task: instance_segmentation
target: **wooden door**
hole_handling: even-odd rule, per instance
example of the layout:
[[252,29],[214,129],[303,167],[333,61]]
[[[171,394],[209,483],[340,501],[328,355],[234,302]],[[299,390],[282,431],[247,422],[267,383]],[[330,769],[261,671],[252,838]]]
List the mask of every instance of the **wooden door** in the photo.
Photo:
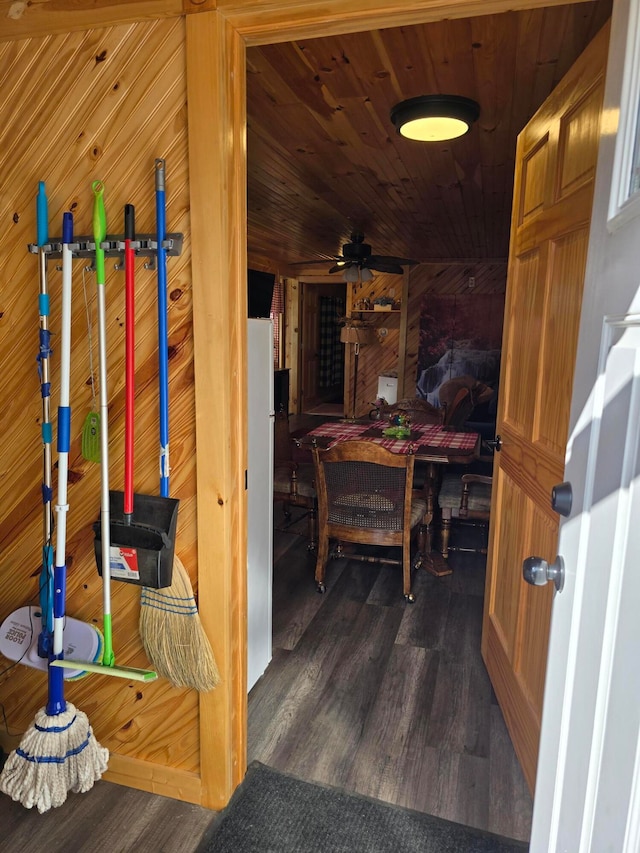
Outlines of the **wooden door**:
[[[320,376],[321,320],[320,301],[322,297],[341,297],[344,305],[346,290],[346,284],[321,284],[303,283],[302,288],[302,318],[301,363],[302,382],[301,387],[302,411],[306,413],[325,401],[343,400],[343,381],[333,385],[322,384]],[[340,356],[344,362],[344,347],[341,347]]]
[[535,784],[552,596],[551,587],[530,587],[522,579],[522,559],[534,554],[553,562],[557,553],[558,517],[549,504],[552,487],[563,480],[567,435],[599,137],[608,34],[606,26],[588,47],[519,136],[517,149],[498,419],[502,448],[495,458],[491,535],[487,568],[482,653],[517,754],[531,790]]
[[565,561],[566,577],[563,592],[554,598],[531,850],[634,853],[640,849],[640,788],[638,781],[640,746],[640,671],[638,664],[640,621],[637,614],[640,589],[638,523],[640,516],[640,369],[640,283],[640,193],[637,180],[640,152],[629,144],[640,128],[638,81],[640,77],[640,0],[616,0],[613,10],[604,109],[611,122],[603,121],[573,394],[565,478],[573,485],[572,513],[560,523],[559,550]]

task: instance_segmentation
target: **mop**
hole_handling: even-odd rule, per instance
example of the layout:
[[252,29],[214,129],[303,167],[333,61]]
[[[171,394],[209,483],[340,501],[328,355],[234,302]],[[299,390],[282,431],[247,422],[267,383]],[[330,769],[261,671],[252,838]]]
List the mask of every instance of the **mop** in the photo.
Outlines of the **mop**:
[[[86,671],[146,682],[156,680],[156,672],[139,668],[116,666],[113,645],[111,601],[111,567],[110,522],[108,424],[107,361],[105,285],[105,254],[102,245],[106,238],[106,213],[104,203],[104,183],[95,180],[92,185],[94,196],[93,223],[98,309],[100,415],[99,419],[100,433],[101,497],[100,523],[102,542],[100,557],[103,594],[103,620],[104,650],[101,664],[90,661],[83,661],[79,664]],[[69,661],[58,661],[53,666],[69,667]]]
[[[188,573],[179,557],[175,554],[171,586],[160,589],[143,587],[141,592],[140,633],[147,655],[160,675],[170,680],[173,685],[191,687],[201,692],[212,690],[221,680],[211,647],[200,620]],[[168,350],[166,265],[165,160],[155,159],[157,245],[159,390],[160,428],[160,492],[163,497],[169,497],[169,427],[168,404]]]
[[[41,437],[43,448],[43,479],[42,483],[43,531],[42,565],[39,582],[39,607],[23,606],[9,614],[0,625],[0,652],[9,659],[46,672],[53,645],[53,567],[54,557],[52,543],[53,524],[52,513],[52,426],[50,418],[50,370],[49,359],[51,354],[49,322],[49,302],[46,249],[48,242],[48,208],[45,183],[40,181],[36,201],[37,241],[39,266],[39,351],[37,359],[42,403]],[[94,662],[102,655],[102,634],[92,625],[67,616],[64,636],[65,656],[71,659],[84,658]],[[85,675],[87,671],[77,668],[65,670],[65,679],[75,679]],[[40,619],[41,632],[36,636],[34,625]]]
[[73,218],[71,213],[65,213],[63,220],[61,355],[60,404],[58,410],[58,502],[55,507],[57,526],[55,550],[54,585],[53,649],[48,674],[48,700],[46,706],[37,713],[35,721],[26,732],[18,749],[10,754],[0,775],[0,789],[28,809],[35,805],[40,813],[65,802],[68,792],[87,792],[107,769],[108,751],[97,743],[86,714],[64,700],[64,670],[51,665],[53,661],[62,659],[66,588],[66,529],[67,515],[68,457],[70,441],[71,412],[69,402],[70,365]]

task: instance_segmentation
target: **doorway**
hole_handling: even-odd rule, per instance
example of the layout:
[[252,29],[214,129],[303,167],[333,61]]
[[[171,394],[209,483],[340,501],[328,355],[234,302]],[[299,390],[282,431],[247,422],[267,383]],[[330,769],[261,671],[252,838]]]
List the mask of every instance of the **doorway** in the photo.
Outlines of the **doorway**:
[[345,359],[344,346],[340,341],[340,319],[345,316],[346,296],[346,284],[339,282],[333,284],[304,282],[301,286],[301,353],[300,375],[301,379],[300,396],[303,414],[338,416],[344,415],[344,377]]
[[[314,389],[313,385],[307,383],[307,376],[303,380],[303,385],[307,394],[302,405],[304,411],[308,411],[309,408],[314,401],[313,394]],[[313,340],[312,336],[308,335],[304,335],[306,340]],[[315,393],[316,391],[316,400],[318,400],[318,393],[317,391],[318,387],[316,381]],[[303,366],[307,364],[310,359],[303,359]],[[312,355],[318,351],[316,350],[312,350]]]

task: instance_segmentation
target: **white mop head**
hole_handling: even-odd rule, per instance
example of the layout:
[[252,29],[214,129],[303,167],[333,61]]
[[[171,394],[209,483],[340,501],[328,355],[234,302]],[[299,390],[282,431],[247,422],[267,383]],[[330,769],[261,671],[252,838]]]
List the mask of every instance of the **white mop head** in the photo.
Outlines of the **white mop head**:
[[85,713],[76,709],[71,703],[67,703],[65,712],[55,716],[48,716],[42,708],[25,734],[19,747],[10,754],[0,775],[0,790],[27,808],[31,808],[35,805],[40,813],[63,804],[69,791],[77,793],[88,791],[107,769],[109,752],[97,742]]

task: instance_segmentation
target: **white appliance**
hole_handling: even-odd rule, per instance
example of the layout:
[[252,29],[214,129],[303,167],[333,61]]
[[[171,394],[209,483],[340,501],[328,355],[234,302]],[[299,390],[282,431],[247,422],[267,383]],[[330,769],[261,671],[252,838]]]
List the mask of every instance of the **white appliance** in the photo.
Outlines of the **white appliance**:
[[249,691],[264,672],[272,656],[273,500],[274,390],[273,323],[269,319],[248,319],[248,474],[247,478],[248,500],[247,594],[248,604],[248,689]]
[[389,375],[380,375],[378,378],[378,387],[377,396],[379,399],[384,398],[388,404],[393,405],[397,402],[397,395],[398,381],[397,377]]

